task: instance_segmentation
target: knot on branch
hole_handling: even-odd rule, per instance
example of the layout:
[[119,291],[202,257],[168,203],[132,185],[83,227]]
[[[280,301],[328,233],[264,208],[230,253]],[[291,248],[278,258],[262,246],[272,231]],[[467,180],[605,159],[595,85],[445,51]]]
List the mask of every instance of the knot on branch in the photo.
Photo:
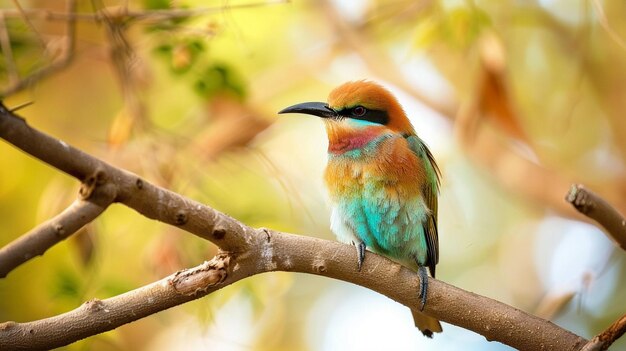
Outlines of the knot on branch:
[[65,228],[62,224],[58,223],[56,224],[55,224],[53,228],[55,233],[58,237],[65,237],[66,232]]
[[17,322],[11,321],[6,321],[8,322],[0,323],[0,331],[4,331],[12,329],[18,327],[19,324]]
[[87,200],[100,206],[105,207],[112,203],[115,199],[117,195],[117,185],[109,181],[109,177],[105,171],[101,169],[97,169],[94,173],[87,177],[82,183],[79,192],[79,197],[83,200]]
[[96,312],[103,311],[108,312],[105,308],[104,302],[99,299],[95,298],[90,300],[83,303],[83,307],[88,311],[93,313]]
[[209,288],[213,287],[220,284],[227,278],[230,271],[230,264],[231,256],[222,252],[209,261],[206,261],[203,265],[190,269],[177,272],[169,282],[172,287],[180,294],[191,296],[204,292],[207,292]]
[[183,225],[187,223],[188,219],[187,212],[181,209],[176,213],[175,220],[176,225]]
[[97,187],[101,186],[107,182],[107,175],[103,170],[99,169],[85,179],[82,183],[79,193],[81,199],[85,200],[90,198],[94,193]]
[[215,229],[214,227],[212,234],[215,239],[220,240],[224,238],[226,234],[226,229],[221,227],[216,227]]
[[316,257],[313,261],[311,266],[313,271],[317,274],[323,274],[327,272],[327,266],[326,262],[323,258],[319,257]]

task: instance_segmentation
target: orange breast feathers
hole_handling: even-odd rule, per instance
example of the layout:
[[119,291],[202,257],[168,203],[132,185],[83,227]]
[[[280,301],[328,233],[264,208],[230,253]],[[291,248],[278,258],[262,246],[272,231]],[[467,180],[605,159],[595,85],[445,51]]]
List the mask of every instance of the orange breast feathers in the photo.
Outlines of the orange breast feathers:
[[415,153],[411,151],[405,138],[397,135],[384,141],[372,152],[364,154],[357,158],[331,153],[325,173],[325,179],[331,198],[336,199],[347,196],[355,196],[362,192],[365,184],[383,187],[394,195],[403,198],[421,196],[421,186],[425,183],[426,175],[424,165]]

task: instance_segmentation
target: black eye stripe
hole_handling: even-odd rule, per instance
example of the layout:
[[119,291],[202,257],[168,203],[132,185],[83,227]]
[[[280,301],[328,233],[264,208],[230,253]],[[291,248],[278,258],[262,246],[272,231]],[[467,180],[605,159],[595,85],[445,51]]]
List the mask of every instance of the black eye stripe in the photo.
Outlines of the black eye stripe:
[[358,107],[363,108],[362,106],[357,106],[350,108],[345,108],[336,112],[342,118],[349,118],[368,121],[384,125],[388,123],[389,119],[388,115],[386,111],[378,110],[374,110],[365,108],[365,113],[360,116],[356,115],[354,109]]

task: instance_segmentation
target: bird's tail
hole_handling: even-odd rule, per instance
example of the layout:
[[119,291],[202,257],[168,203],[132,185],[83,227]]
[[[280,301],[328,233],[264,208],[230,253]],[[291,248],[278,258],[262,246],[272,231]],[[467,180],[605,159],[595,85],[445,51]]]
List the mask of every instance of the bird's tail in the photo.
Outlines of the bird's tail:
[[437,333],[442,332],[442,326],[438,320],[423,313],[415,310],[411,310],[413,317],[415,325],[426,337],[432,338],[433,333]]

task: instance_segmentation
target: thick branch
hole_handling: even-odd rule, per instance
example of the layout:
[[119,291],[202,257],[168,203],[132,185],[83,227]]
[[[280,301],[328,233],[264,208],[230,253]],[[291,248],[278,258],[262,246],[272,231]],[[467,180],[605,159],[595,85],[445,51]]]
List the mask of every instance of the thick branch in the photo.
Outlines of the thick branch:
[[576,210],[594,220],[602,226],[606,231],[610,238],[614,240],[623,250],[626,250],[626,220],[617,210],[601,197],[595,193],[579,184],[574,184],[566,196],[566,200],[572,204]]
[[[249,251],[238,256],[222,254],[201,266],[175,274],[162,280],[124,294],[105,300],[91,300],[74,310],[61,315],[37,321],[25,323],[6,322],[0,325],[0,344],[5,345],[7,350],[59,347],[92,335],[110,330],[152,314],[203,296],[249,276],[270,271],[289,271],[315,274],[354,283],[381,293],[411,308],[419,308],[418,293],[419,277],[411,271],[385,258],[368,252],[361,272],[357,271],[355,252],[350,246],[326,240],[264,230],[255,235]],[[487,339],[501,342],[521,350],[578,350],[586,340],[551,323],[494,300],[465,291],[431,278],[429,284],[429,295],[425,313],[484,335]],[[229,230],[225,235],[238,235]]]

